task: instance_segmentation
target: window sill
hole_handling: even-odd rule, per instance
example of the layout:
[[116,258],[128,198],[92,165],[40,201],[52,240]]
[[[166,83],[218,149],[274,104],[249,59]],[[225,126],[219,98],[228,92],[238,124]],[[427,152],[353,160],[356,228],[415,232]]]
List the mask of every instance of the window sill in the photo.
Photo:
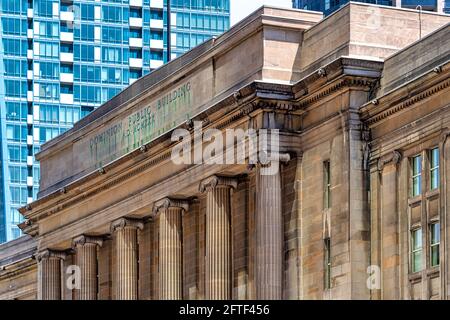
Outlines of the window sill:
[[408,199],[408,202],[409,206],[414,206],[416,204],[420,203],[422,200],[422,194],[418,195]]
[[427,199],[429,198],[436,197],[438,196],[440,192],[439,188],[436,188],[436,189],[428,191],[427,191],[425,195]]

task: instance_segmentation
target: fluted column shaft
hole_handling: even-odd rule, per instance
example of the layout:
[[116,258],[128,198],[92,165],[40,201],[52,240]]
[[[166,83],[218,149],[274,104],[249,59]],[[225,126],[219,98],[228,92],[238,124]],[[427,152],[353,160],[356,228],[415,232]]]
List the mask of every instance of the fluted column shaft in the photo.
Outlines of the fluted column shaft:
[[176,200],[165,198],[155,203],[154,208],[154,215],[159,214],[159,298],[163,300],[178,300],[182,299],[182,280],[183,276],[182,253],[182,213],[188,209],[188,202],[181,200]]
[[137,235],[137,230],[143,228],[143,224],[139,221],[122,218],[112,223],[112,229],[114,233],[116,258],[115,256],[116,267],[115,282],[116,280],[115,291],[115,298],[118,300],[137,300],[138,296],[138,258]]
[[98,292],[98,278],[97,255],[97,247],[102,245],[102,240],[98,238],[82,236],[74,239],[74,248],[76,252],[76,263],[80,270],[80,286],[77,297],[80,300],[96,300]]
[[160,289],[160,299],[165,300],[178,300],[182,299],[182,259],[181,226],[181,216],[182,210],[179,208],[169,208],[161,211],[159,223],[160,230],[159,237],[159,269],[160,279],[159,283]]
[[65,257],[65,253],[46,250],[45,251],[38,253],[36,257],[38,262],[38,300],[61,300],[61,292],[62,272],[61,267],[62,261]]
[[269,300],[282,299],[283,233],[283,227],[281,187],[281,180],[280,169],[273,172],[264,171],[265,168],[259,165],[257,171],[257,192],[256,235],[256,277],[257,299]]
[[206,220],[206,294],[208,299],[217,300],[231,299],[231,288],[232,282],[231,261],[232,257],[231,242],[231,201],[230,196],[232,187],[236,187],[236,182],[228,178],[214,176],[202,181],[200,189],[207,192]]

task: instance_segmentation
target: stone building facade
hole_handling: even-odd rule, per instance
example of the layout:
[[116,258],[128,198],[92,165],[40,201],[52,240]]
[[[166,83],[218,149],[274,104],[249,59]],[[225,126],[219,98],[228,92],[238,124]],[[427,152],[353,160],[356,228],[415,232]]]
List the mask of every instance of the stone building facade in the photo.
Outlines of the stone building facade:
[[[450,297],[450,227],[447,222],[450,218],[450,191],[446,188],[450,175],[450,145],[447,138],[450,132],[450,16],[422,12],[420,22],[416,11],[351,3],[325,19],[319,13],[263,7],[217,38],[205,43],[140,80],[75,125],[72,129],[44,145],[37,157],[42,167],[39,199],[20,210],[26,220],[20,227],[28,235],[0,247],[0,299],[403,299],[446,299]],[[255,138],[265,143],[271,162],[264,162],[265,149],[246,153],[243,161],[221,163],[218,151],[209,153],[217,140],[235,148],[240,140],[226,139],[229,129],[255,133],[242,136],[248,148]],[[174,149],[191,156],[192,162],[178,163],[172,158]],[[174,132],[188,132],[180,139],[173,139]],[[202,152],[212,157],[202,162]],[[277,140],[263,138],[266,133]]]

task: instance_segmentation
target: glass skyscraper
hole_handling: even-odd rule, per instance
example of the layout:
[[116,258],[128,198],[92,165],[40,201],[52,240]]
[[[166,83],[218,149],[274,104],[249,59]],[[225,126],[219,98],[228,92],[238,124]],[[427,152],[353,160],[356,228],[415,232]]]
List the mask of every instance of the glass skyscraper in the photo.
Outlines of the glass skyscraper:
[[[40,171],[34,157],[41,144],[67,130],[77,121],[140,77],[163,65],[167,60],[168,45],[167,0],[0,0],[0,213],[0,243],[20,236],[20,230],[16,225],[22,221],[17,209],[36,199]],[[171,0],[170,33],[172,59],[202,42],[227,30],[230,22],[230,9],[229,0]]]
[[[351,1],[359,2],[391,6],[396,6],[404,8],[415,9],[419,5],[421,5],[423,10],[432,11],[438,11],[445,10],[445,6],[450,10],[450,0],[353,0]],[[316,11],[320,11],[327,15],[332,13],[350,1],[348,0],[293,0],[293,7],[299,9],[311,10]],[[443,9],[439,10],[439,1],[443,5]]]

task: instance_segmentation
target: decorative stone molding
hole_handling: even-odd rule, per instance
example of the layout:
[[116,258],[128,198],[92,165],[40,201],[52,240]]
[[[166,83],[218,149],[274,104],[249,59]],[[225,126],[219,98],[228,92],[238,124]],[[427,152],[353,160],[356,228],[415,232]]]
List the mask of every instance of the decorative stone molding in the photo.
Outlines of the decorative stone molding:
[[65,260],[65,259],[67,255],[64,251],[59,251],[47,249],[37,253],[34,257],[39,262],[43,260],[43,259],[56,258],[60,259]]
[[204,192],[208,190],[214,189],[217,187],[228,187],[236,189],[237,187],[237,179],[231,177],[227,177],[215,175],[213,175],[201,181],[199,187],[199,191],[203,193]]
[[[258,153],[258,165],[265,166],[269,166],[273,160],[270,158],[274,158],[272,154],[269,155],[266,151],[262,151]],[[291,156],[289,153],[278,153],[275,158],[276,160],[277,161],[281,163],[286,163],[290,161],[292,157]],[[268,163],[261,163],[261,159],[264,159],[262,158],[268,159]]]
[[[372,125],[378,122],[383,120],[388,117],[420,102],[449,87],[450,85],[450,80],[446,80],[441,82],[425,90],[423,90],[419,93],[411,97],[407,97],[401,100],[401,102],[390,107],[382,111],[376,115],[367,120],[367,124]],[[382,97],[383,105],[386,98],[387,95]],[[363,110],[366,108],[364,106]]]
[[261,99],[261,98],[254,101],[250,103],[252,105],[251,109],[255,110],[258,109],[262,109],[274,111],[293,111],[299,109],[298,105],[295,101],[291,100],[294,97],[291,97],[287,100],[281,100]]
[[101,247],[103,243],[103,238],[99,237],[95,237],[91,236],[81,235],[82,236],[75,237],[72,242],[72,247],[74,248],[78,246],[83,246],[86,244],[93,244],[97,245]]
[[319,68],[317,72],[317,73],[319,77],[323,77],[327,76],[327,71],[323,68]]
[[400,161],[402,157],[402,155],[399,151],[395,150],[390,153],[381,157],[378,159],[377,168],[379,172],[383,172],[382,171],[385,165],[391,163],[391,162],[395,165],[397,165]]
[[144,226],[143,222],[142,221],[138,219],[125,218],[121,218],[116,220],[111,223],[111,232],[113,232],[117,230],[118,229],[122,229],[127,227],[132,228],[134,228],[142,230]]
[[296,104],[298,109],[304,109],[308,106],[342,89],[350,86],[363,87],[369,87],[373,86],[375,79],[371,80],[367,79],[359,79],[348,76],[333,83],[332,83],[324,88],[319,90],[315,93],[305,97],[300,101]]
[[450,134],[450,130],[449,128],[445,128],[440,135],[440,144],[443,145],[446,143],[447,139]]
[[182,209],[184,212],[188,211],[189,205],[189,201],[180,199],[174,199],[166,197],[154,203],[153,209],[152,212],[155,217],[158,214],[161,209],[178,208]]

